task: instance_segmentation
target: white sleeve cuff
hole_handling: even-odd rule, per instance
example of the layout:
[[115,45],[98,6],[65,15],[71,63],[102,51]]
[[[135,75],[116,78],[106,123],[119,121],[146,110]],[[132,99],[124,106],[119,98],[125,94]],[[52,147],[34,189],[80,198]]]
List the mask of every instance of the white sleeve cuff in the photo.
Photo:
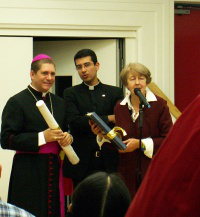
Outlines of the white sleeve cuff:
[[111,141],[107,139],[103,138],[105,137],[102,138],[98,135],[97,134],[96,140],[98,144],[100,149],[101,149],[101,147],[105,141],[106,142],[111,143]]
[[142,139],[142,142],[145,147],[145,149],[144,153],[148,158],[152,158],[153,157],[153,153],[154,145],[153,140],[150,138],[145,138],[147,139]]
[[43,132],[39,132],[38,135],[38,146],[42,146],[42,145],[46,144],[45,138],[44,137],[44,133]]

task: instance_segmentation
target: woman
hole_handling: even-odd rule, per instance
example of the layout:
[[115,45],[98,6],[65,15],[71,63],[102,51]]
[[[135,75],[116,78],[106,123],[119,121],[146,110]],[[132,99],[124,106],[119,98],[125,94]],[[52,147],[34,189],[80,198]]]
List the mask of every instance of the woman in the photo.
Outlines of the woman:
[[[139,148],[139,142],[140,134],[138,125],[139,115],[139,107],[140,101],[138,96],[134,92],[134,88],[139,88],[144,96],[151,107],[143,107],[143,119],[142,140],[142,144],[145,150],[141,157],[142,166],[141,167],[141,174],[143,179],[152,157],[156,152],[160,146],[167,135],[172,125],[172,121],[166,101],[159,97],[155,95],[149,90],[148,91],[147,86],[151,81],[151,74],[149,70],[143,65],[138,63],[131,63],[122,70],[120,75],[123,85],[130,91],[123,100],[116,105],[115,110],[115,115],[116,125],[122,128],[126,131],[127,135],[122,138],[123,141],[127,146],[126,150],[119,150],[120,155],[119,170],[133,198],[137,190],[138,186],[137,180],[138,178],[137,170],[138,172],[138,159],[140,151]],[[92,124],[92,129],[94,133],[101,135],[97,126]]]

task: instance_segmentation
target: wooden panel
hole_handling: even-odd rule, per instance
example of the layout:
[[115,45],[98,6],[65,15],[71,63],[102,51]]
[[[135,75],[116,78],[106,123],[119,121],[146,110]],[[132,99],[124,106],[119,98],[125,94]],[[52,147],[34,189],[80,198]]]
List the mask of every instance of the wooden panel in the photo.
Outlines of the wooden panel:
[[181,114],[181,113],[178,109],[171,101],[160,89],[154,82],[151,82],[148,86],[149,89],[156,95],[161,97],[167,101],[167,104],[169,108],[170,112],[175,118],[176,120]]

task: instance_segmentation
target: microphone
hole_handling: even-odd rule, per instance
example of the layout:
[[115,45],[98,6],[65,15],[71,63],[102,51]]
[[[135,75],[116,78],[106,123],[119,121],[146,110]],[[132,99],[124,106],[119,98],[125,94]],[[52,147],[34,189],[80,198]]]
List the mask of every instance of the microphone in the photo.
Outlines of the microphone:
[[135,88],[134,91],[135,95],[137,95],[138,96],[140,100],[143,105],[148,107],[149,109],[151,107],[150,104],[149,104],[144,96],[141,91],[140,88]]

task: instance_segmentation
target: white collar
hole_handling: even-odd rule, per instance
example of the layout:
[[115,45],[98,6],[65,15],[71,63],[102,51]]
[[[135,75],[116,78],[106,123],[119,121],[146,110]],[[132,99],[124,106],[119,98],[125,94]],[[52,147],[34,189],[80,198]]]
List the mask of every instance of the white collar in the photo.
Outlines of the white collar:
[[[152,93],[154,92],[152,92],[148,89],[146,89],[146,96],[147,102],[150,102],[157,101],[157,99],[155,95]],[[131,109],[132,107],[132,105],[130,101],[130,95],[131,95],[130,91],[129,91],[123,100],[120,104],[120,105],[124,105],[128,104],[128,108]]]
[[[46,94],[49,92],[42,92],[42,97],[46,97]],[[31,88],[32,88],[38,92],[41,92],[39,91],[34,87],[33,88],[32,84],[30,84]]]
[[85,85],[89,87],[89,90],[94,90],[94,87],[98,85],[99,85],[100,82],[98,81],[99,82],[95,85],[88,85],[88,84],[84,82]]

